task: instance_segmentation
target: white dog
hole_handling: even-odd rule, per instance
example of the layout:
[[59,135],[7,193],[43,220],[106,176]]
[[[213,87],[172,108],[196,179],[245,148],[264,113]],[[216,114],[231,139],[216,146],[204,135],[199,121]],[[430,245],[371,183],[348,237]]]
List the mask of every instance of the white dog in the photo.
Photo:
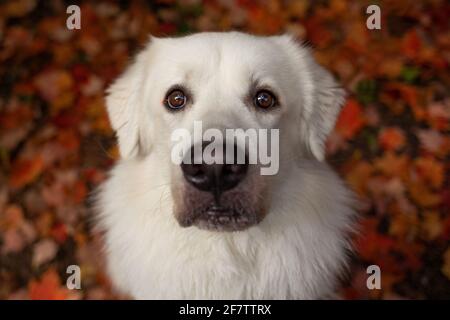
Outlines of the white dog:
[[[313,60],[311,53],[288,36],[258,37],[235,32],[227,33],[202,33],[180,38],[153,38],[128,69],[109,89],[106,101],[111,124],[117,134],[121,159],[100,191],[98,200],[99,226],[105,231],[108,271],[116,289],[137,299],[314,299],[331,297],[336,289],[339,274],[344,269],[350,247],[348,236],[352,229],[354,217],[352,194],[336,174],[324,162],[324,143],[334,124],[344,98],[343,90],[338,87],[331,76]],[[177,165],[171,160],[172,132],[177,129],[192,130],[194,121],[202,121],[203,128],[279,129],[279,173],[272,176],[261,176],[257,165]]]

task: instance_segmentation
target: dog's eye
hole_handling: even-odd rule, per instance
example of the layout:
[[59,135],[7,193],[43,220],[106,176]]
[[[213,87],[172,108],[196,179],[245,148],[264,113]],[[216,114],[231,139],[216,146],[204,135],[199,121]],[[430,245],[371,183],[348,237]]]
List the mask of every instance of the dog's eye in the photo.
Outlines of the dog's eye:
[[186,104],[187,100],[187,98],[183,91],[179,89],[176,89],[172,91],[166,96],[165,102],[166,106],[172,109],[179,109],[183,108]]
[[272,108],[275,104],[276,100],[274,96],[270,91],[266,90],[261,90],[256,93],[254,100],[255,105],[260,108],[265,109]]

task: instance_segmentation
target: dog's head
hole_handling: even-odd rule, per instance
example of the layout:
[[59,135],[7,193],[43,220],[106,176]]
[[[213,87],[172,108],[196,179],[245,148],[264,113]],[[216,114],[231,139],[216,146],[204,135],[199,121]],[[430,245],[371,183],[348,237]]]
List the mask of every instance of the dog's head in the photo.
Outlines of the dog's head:
[[[203,33],[181,38],[152,39],[128,69],[108,90],[107,107],[112,125],[117,134],[122,161],[143,159],[156,152],[161,172],[169,172],[174,215],[181,226],[195,225],[204,229],[229,231],[242,230],[260,222],[269,211],[275,185],[289,178],[289,170],[304,158],[323,161],[325,140],[333,126],[343,100],[343,92],[325,70],[315,63],[309,51],[287,36],[259,37],[234,32],[230,33]],[[254,129],[256,135],[248,134],[245,141],[229,138],[227,129],[239,129],[247,133]],[[198,150],[203,157],[209,147],[215,161],[197,160]],[[258,162],[265,153],[276,163]],[[268,175],[261,174],[268,165],[273,169]],[[256,151],[257,162],[250,161]],[[195,131],[201,126],[201,135]]]

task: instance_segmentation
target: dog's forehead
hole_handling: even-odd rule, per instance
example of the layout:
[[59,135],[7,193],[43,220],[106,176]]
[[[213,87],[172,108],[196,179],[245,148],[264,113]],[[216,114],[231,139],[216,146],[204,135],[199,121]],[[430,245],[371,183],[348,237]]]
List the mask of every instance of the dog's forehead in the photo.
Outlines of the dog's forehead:
[[158,39],[155,43],[155,47],[156,53],[163,59],[158,59],[164,66],[166,72],[205,73],[232,72],[245,74],[252,73],[261,73],[265,75],[277,74],[288,63],[282,52],[281,44],[275,40],[275,37],[259,37],[238,33],[202,33],[195,35],[177,38]]

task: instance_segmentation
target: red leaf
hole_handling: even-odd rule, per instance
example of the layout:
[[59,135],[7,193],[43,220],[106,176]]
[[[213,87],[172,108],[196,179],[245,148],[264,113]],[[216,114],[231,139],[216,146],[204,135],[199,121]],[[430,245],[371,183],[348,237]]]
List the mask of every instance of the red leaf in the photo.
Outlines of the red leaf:
[[332,33],[326,27],[320,19],[316,17],[313,17],[305,21],[305,27],[307,32],[307,36],[310,41],[316,46],[320,48],[326,47],[330,43],[332,39]]
[[61,286],[60,278],[56,272],[53,269],[47,270],[39,281],[33,280],[30,283],[28,287],[30,299],[35,300],[65,300],[68,296],[68,290]]
[[56,223],[52,228],[50,232],[50,234],[57,242],[61,244],[65,242],[68,236],[67,229],[66,225],[62,223]]
[[80,180],[81,181],[78,181],[73,185],[71,193],[75,203],[81,203],[85,198],[88,192],[85,182]]
[[405,142],[405,136],[403,132],[403,131],[398,128],[386,128],[382,130],[381,131],[378,138],[379,138],[379,143],[382,148],[386,150],[397,150],[404,146]]
[[364,125],[366,121],[360,105],[357,101],[353,99],[349,99],[343,108],[340,114],[336,125],[336,129],[343,137],[347,139],[351,139]]
[[14,164],[10,178],[9,183],[12,188],[20,188],[34,181],[39,175],[42,172],[44,163],[41,156],[38,156],[32,159],[20,160]]
[[402,40],[402,51],[407,58],[413,59],[417,56],[421,48],[422,44],[421,40],[415,30],[412,30],[406,34]]

